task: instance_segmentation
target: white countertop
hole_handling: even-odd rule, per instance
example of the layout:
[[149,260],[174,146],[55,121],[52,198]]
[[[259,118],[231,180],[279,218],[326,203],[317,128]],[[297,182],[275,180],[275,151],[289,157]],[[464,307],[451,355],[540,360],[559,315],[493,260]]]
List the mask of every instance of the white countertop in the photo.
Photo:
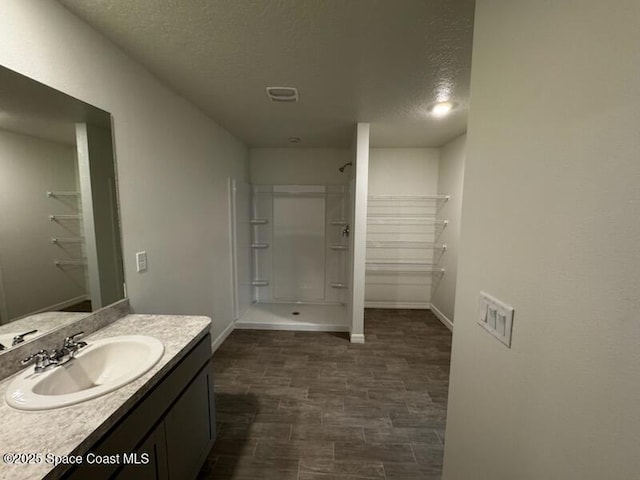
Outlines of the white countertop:
[[208,333],[211,320],[204,316],[142,315],[135,314],[126,316],[82,340],[89,342],[96,339],[120,335],[140,334],[153,336],[163,342],[165,349],[164,354],[155,366],[141,377],[115,391],[89,401],[57,409],[33,412],[16,410],[8,406],[5,400],[5,392],[13,376],[7,378],[0,382],[0,454],[27,453],[39,454],[44,458],[38,463],[13,465],[0,461],[0,480],[58,479],[67,469],[67,465],[55,467],[44,460],[47,454],[62,456],[84,454],[106,432],[127,413],[134,403],[151,389],[203,337]]

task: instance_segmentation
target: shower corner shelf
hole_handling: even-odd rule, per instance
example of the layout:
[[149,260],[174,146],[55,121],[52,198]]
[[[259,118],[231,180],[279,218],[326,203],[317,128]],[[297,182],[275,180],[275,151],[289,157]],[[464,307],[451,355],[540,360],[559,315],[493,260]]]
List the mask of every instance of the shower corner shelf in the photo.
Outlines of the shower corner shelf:
[[348,288],[348,285],[346,283],[342,282],[330,282],[329,285],[330,287],[338,289],[344,289]]
[[269,220],[267,219],[255,218],[257,219],[250,219],[250,224],[253,225],[264,225],[269,223]]
[[253,280],[251,283],[252,286],[260,287],[261,286],[267,286],[269,285],[269,281],[265,280]]
[[265,249],[269,248],[269,243],[252,243],[251,246],[252,249]]

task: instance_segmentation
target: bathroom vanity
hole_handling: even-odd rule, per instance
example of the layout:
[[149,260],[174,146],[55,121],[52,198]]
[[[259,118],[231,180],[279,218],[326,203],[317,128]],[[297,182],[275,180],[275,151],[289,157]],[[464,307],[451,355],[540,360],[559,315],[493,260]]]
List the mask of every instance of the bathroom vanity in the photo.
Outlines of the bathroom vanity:
[[16,410],[7,405],[4,395],[13,377],[0,381],[0,417],[4,421],[0,436],[0,450],[4,454],[34,454],[27,463],[4,462],[0,466],[0,479],[108,479],[195,479],[214,442],[216,432],[213,381],[211,362],[210,320],[206,317],[157,315],[127,315],[84,339],[89,345],[95,340],[123,335],[147,335],[155,337],[164,344],[164,353],[158,362],[142,376],[116,390],[96,398],[62,408],[37,411]]

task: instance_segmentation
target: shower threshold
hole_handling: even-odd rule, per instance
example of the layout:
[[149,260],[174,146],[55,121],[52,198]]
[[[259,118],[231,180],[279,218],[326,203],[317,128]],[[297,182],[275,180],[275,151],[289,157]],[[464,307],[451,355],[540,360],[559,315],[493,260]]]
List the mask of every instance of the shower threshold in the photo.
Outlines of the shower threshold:
[[234,328],[243,329],[274,330],[348,332],[349,326],[347,319],[347,309],[345,305],[325,304],[271,303],[253,303],[236,323]]

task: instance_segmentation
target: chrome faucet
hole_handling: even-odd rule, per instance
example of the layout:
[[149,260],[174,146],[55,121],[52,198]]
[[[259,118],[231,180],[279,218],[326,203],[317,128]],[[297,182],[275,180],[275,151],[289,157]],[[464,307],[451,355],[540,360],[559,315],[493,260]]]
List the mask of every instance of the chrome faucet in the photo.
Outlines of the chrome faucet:
[[49,369],[55,365],[52,361],[49,354],[47,350],[40,350],[40,351],[28,356],[21,361],[21,365],[27,365],[33,361],[35,364],[34,371],[37,373],[42,372]]
[[15,346],[19,344],[24,342],[24,337],[35,333],[39,330],[35,329],[30,331],[14,336],[12,340],[12,346]]
[[23,366],[35,361],[34,371],[37,373],[42,372],[51,368],[65,364],[74,358],[78,350],[87,346],[87,343],[83,341],[76,341],[75,339],[85,333],[81,331],[70,336],[66,337],[61,348],[55,349],[50,353],[46,350],[42,350],[27,357],[20,362]]
[[65,338],[62,348],[54,350],[52,354],[53,359],[56,361],[57,365],[62,365],[74,358],[78,350],[87,346],[87,343],[83,341],[76,342],[76,338],[84,334],[84,332],[82,331],[74,334],[70,336]]

